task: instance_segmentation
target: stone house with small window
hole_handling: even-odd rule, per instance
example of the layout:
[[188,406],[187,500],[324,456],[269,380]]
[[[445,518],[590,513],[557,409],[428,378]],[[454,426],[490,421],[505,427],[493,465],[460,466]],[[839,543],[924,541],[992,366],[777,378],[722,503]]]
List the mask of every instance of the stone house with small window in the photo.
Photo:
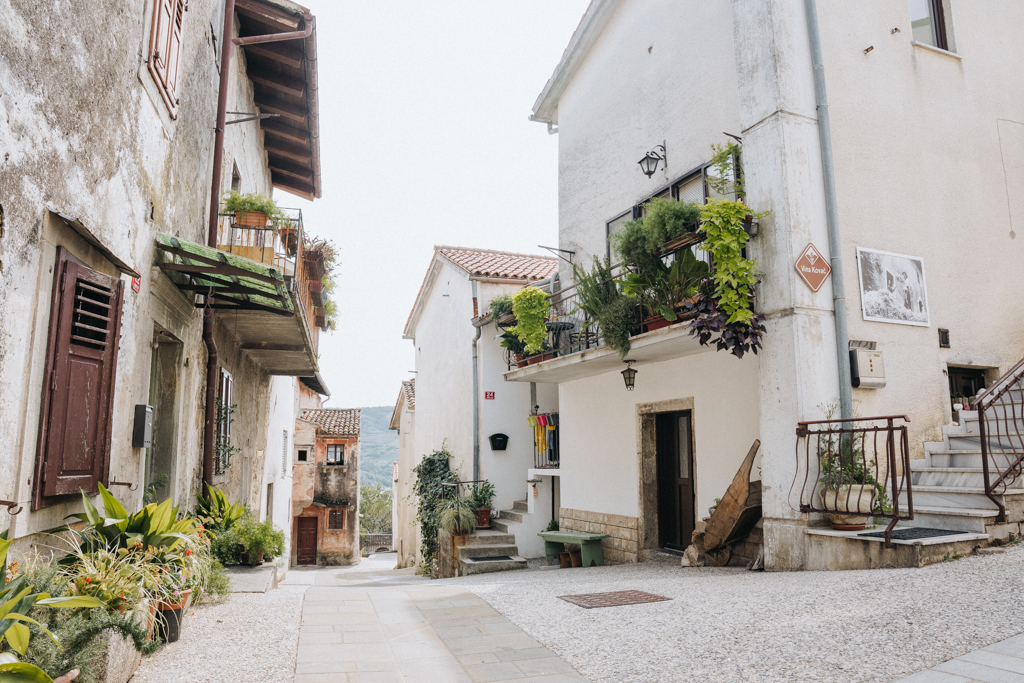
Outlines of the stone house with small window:
[[361,413],[359,409],[317,409],[306,409],[296,421],[292,500],[292,544],[290,554],[290,565],[346,565],[359,563],[359,438]]

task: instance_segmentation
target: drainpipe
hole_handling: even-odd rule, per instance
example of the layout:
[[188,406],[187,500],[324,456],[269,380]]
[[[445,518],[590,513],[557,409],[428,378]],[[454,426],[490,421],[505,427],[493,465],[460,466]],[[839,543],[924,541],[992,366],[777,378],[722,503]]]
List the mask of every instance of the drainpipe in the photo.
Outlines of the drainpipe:
[[[474,327],[476,327],[476,333],[472,341],[472,369],[473,411],[473,480],[480,480],[480,419],[478,383],[478,342],[482,333],[482,325],[474,321]],[[478,316],[477,281],[472,279],[472,292],[474,312],[474,317]]]
[[[226,124],[226,110],[231,56],[235,48],[230,39],[233,33],[234,5],[236,0],[225,0],[221,54],[221,60],[214,147],[214,153],[208,228],[208,246],[216,250],[218,228],[220,187],[223,158],[224,135]],[[214,447],[216,436],[216,391],[218,383],[218,352],[214,337],[214,309],[206,308],[204,312],[203,339],[207,348],[207,376],[203,455],[203,481],[212,486],[214,466]]]
[[841,414],[842,419],[850,419],[853,415],[852,387],[849,349],[849,338],[841,253],[835,179],[822,49],[815,0],[805,0],[807,24],[812,58],[819,135],[823,173],[832,278]]

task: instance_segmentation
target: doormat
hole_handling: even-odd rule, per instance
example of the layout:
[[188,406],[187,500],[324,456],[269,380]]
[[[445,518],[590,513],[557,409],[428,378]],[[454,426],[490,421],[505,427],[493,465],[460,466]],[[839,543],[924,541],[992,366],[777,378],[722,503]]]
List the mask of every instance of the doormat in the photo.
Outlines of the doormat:
[[476,562],[497,561],[512,561],[512,557],[505,555],[501,555],[497,556],[477,557],[472,557],[466,558],[470,561]]
[[604,607],[612,607],[647,603],[671,600],[671,598],[634,590],[562,596],[557,596],[561,599],[586,609]]
[[[915,540],[964,534],[970,532],[952,530],[927,528],[921,527],[908,527],[893,530],[891,537],[894,540]],[[866,537],[885,537],[885,531],[879,531],[877,532],[861,533],[857,536]]]

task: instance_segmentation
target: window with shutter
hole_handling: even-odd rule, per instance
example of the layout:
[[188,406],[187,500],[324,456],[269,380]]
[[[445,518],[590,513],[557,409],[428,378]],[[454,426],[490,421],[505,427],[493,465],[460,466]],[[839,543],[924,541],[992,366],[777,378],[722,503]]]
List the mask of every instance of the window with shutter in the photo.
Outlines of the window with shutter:
[[123,291],[120,280],[91,269],[61,247],[57,255],[42,399],[33,508],[38,509],[54,502],[49,497],[97,491],[97,482],[106,482],[108,473],[113,393],[119,338],[119,329]]
[[218,395],[217,443],[215,468],[217,474],[223,474],[231,464],[231,455],[237,449],[231,448],[231,428],[234,413],[232,375],[221,367],[219,376]]
[[185,0],[154,0],[154,11],[148,62],[150,71],[172,116],[176,117],[178,104],[177,89],[180,67],[180,56],[183,18],[186,7]]
[[338,508],[329,510],[328,523],[328,529],[333,530],[345,530],[345,519],[347,508]]

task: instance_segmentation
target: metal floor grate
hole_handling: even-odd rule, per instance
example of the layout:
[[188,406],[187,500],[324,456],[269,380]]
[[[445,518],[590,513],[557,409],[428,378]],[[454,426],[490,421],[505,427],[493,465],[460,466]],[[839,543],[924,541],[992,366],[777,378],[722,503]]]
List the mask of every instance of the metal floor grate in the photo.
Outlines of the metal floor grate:
[[635,590],[562,596],[557,596],[563,600],[587,609],[603,607],[608,607],[632,605],[671,600],[670,598]]
[[[902,528],[894,529],[891,536],[892,540],[914,540],[957,535],[969,533],[965,531],[938,529],[919,527],[908,527]],[[857,536],[866,537],[879,537],[884,538],[885,534],[884,530],[876,532],[861,533]]]

